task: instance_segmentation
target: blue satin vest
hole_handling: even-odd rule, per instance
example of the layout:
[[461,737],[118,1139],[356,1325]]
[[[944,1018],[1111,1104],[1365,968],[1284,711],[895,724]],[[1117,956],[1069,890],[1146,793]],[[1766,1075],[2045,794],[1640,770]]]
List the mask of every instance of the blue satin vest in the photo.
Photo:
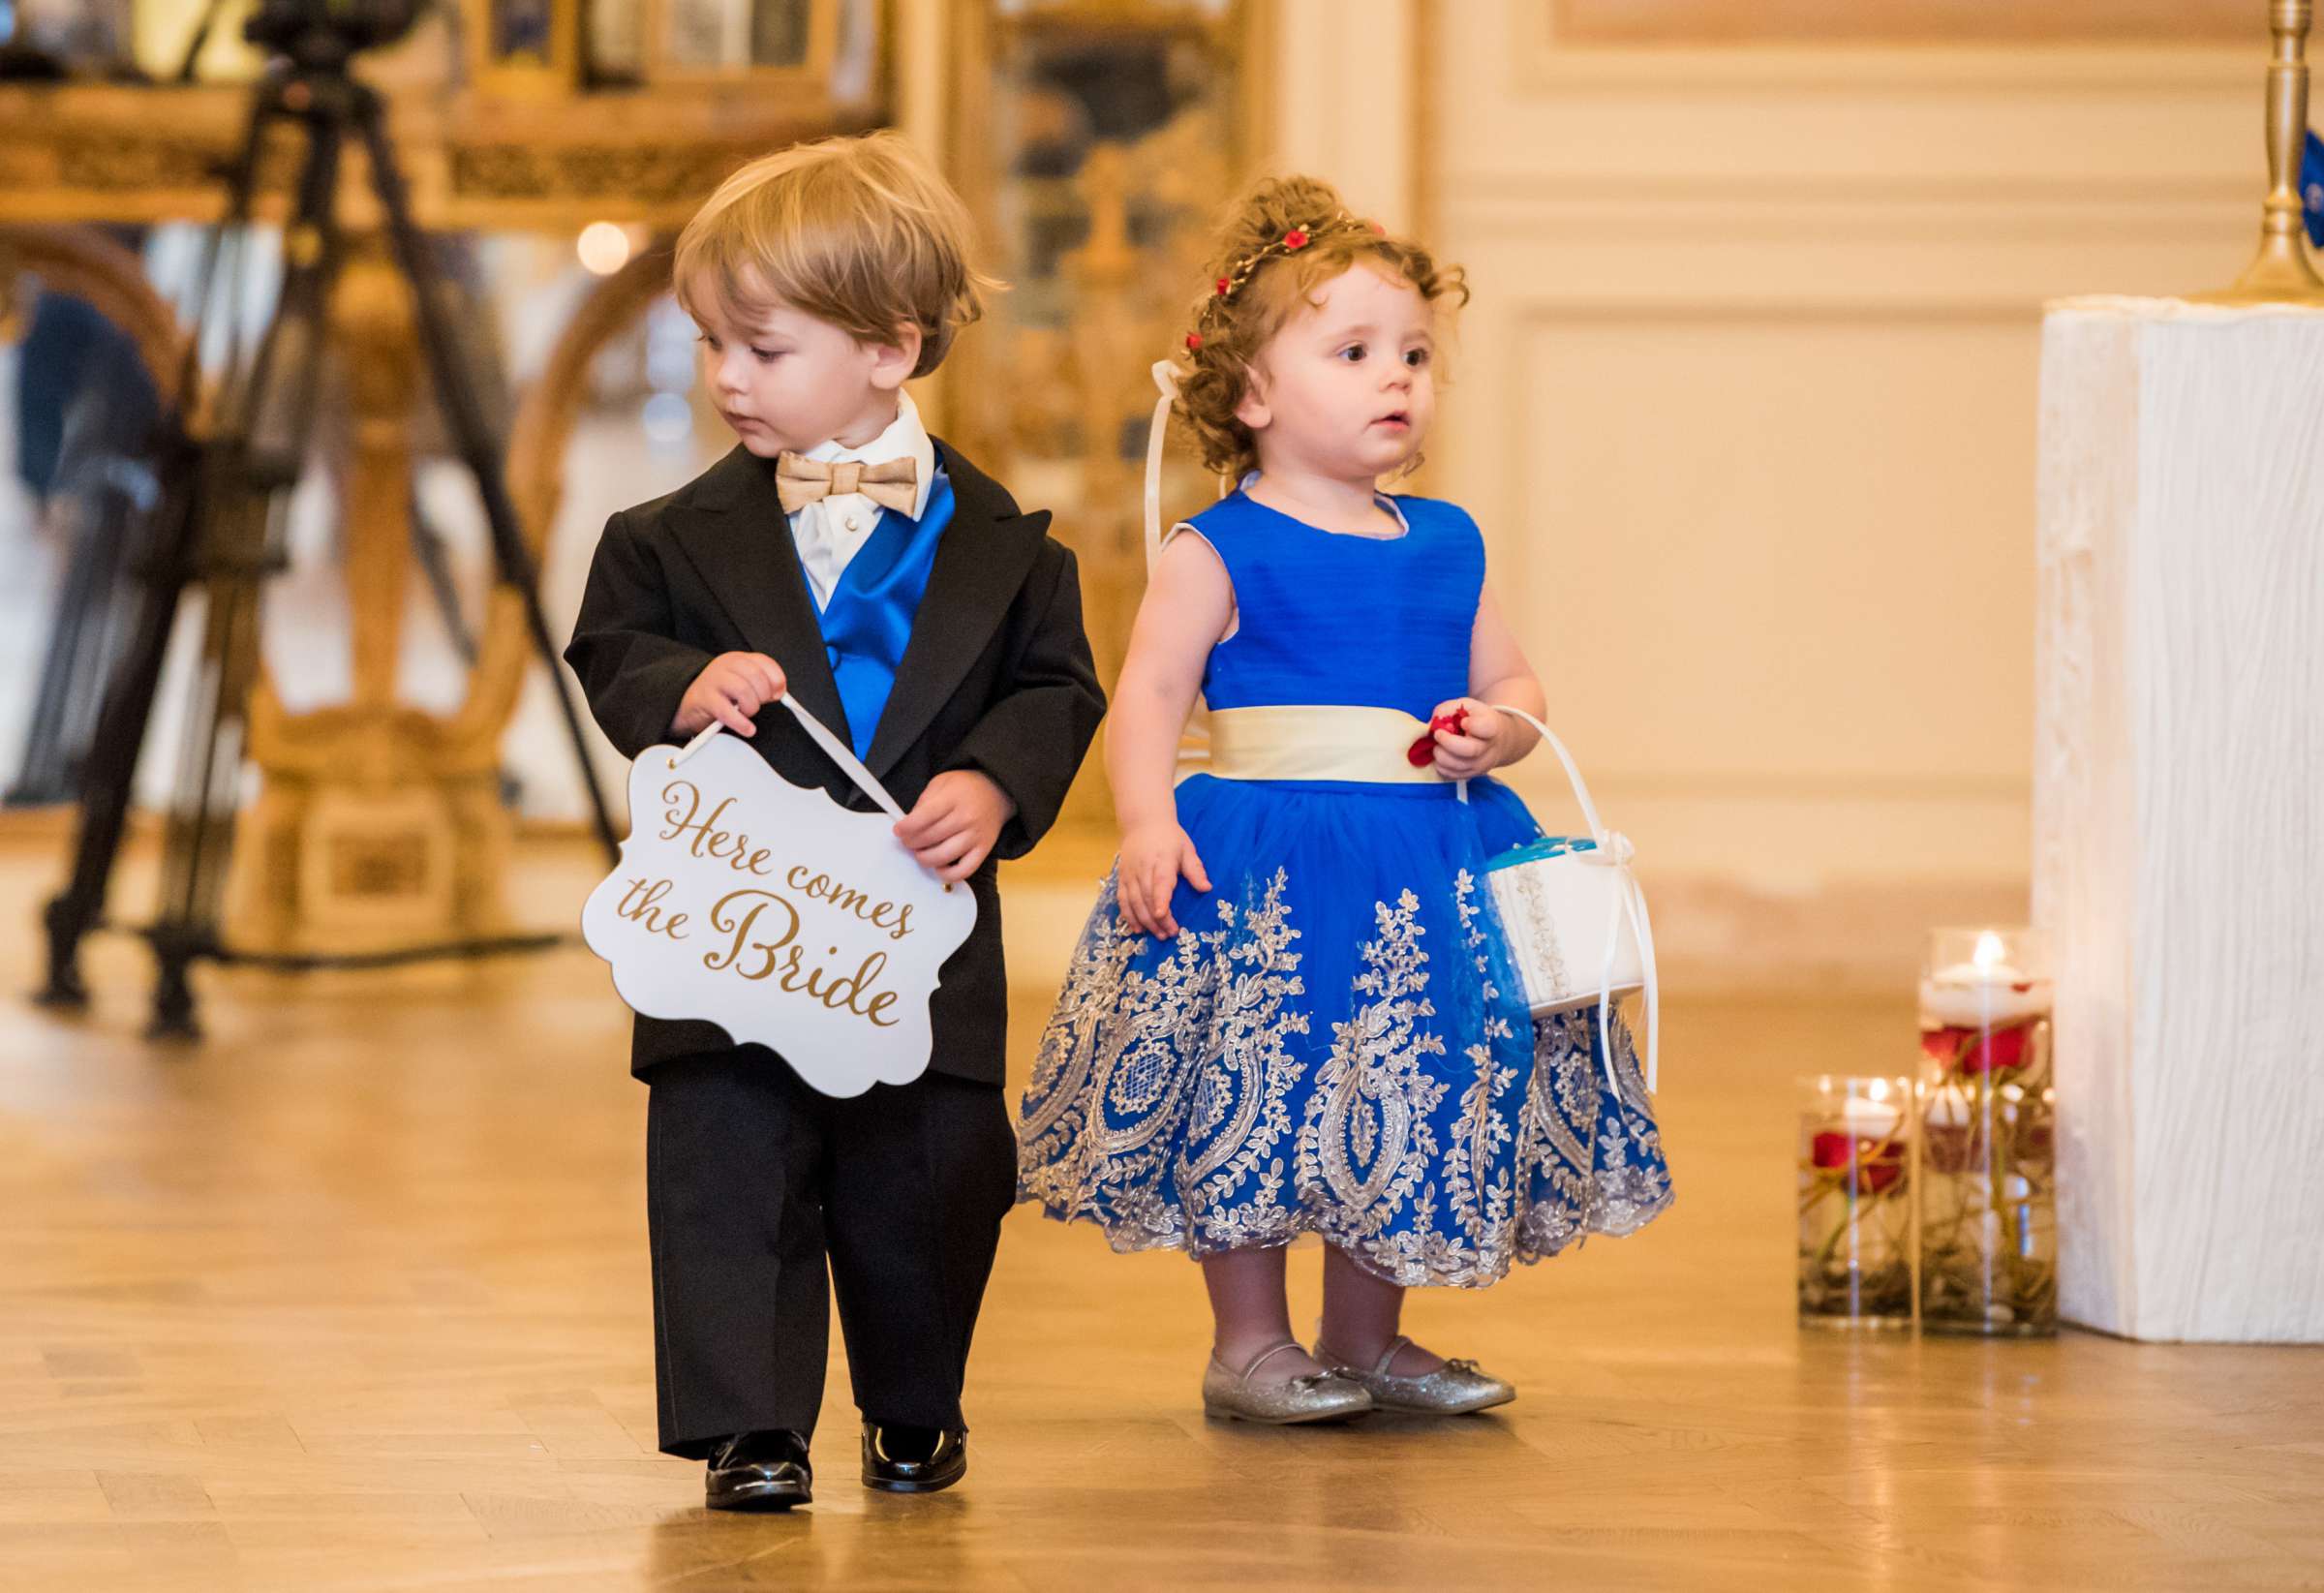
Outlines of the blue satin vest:
[[818,619],[829,661],[856,756],[867,757],[927,588],[940,536],[954,515],[955,499],[948,477],[939,469],[922,520],[883,508],[878,526],[843,570]]

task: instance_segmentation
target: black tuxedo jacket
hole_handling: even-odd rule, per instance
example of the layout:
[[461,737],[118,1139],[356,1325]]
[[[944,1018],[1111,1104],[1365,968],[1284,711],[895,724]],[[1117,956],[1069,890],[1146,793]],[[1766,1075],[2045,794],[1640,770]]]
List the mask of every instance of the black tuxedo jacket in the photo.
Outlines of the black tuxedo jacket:
[[[938,772],[981,770],[1014,799],[1018,812],[970,883],[979,907],[975,933],[946,964],[933,1004],[933,1070],[998,1085],[1003,1080],[1007,996],[995,878],[997,860],[1024,855],[1054,821],[1106,708],[1085,633],[1074,555],[1048,535],[1049,512],[1022,513],[1006,490],[939,441],[935,446],[956,497],[893,689],[865,762],[907,812]],[[775,488],[773,465],[739,447],[684,489],[612,516],[596,550],[566,658],[599,725],[626,757],[675,739],[671,724],[687,688],[715,656],[727,651],[763,652],[780,663],[798,702],[845,740],[851,740],[813,605]],[[786,780],[865,811],[874,808],[778,704],[760,712],[750,745]],[[717,1025],[635,1018],[631,1068],[640,1073],[666,1058],[737,1049]]]

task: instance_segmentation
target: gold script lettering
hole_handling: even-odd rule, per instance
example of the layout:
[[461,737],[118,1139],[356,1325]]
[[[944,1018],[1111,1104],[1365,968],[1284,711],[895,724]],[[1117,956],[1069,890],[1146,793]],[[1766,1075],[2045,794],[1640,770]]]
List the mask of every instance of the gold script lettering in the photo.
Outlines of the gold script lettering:
[[787,885],[810,900],[819,900],[889,933],[890,939],[902,940],[910,934],[910,906],[884,900],[874,904],[867,894],[824,873],[811,873],[808,865],[794,865],[784,876]]
[[641,876],[627,880],[627,889],[616,910],[619,917],[640,924],[647,934],[660,934],[678,942],[687,939],[684,928],[689,918],[688,913],[665,908],[659,904],[674,887],[674,881],[666,878],[651,881]]
[[725,862],[736,871],[763,876],[772,872],[765,848],[753,849],[746,834],[721,827],[720,820],[735,799],[723,797],[706,816],[701,816],[702,793],[692,781],[673,779],[660,793],[665,804],[665,826],[658,839],[671,842],[686,837],[688,854]]
[[[775,970],[778,952],[791,941],[799,927],[798,912],[787,900],[774,892],[745,888],[721,897],[711,910],[711,921],[716,930],[733,937],[723,952],[705,953],[704,965],[717,972],[731,968],[745,979],[763,980]],[[751,935],[760,916],[771,905],[780,910],[781,933],[771,940],[752,940]],[[738,965],[746,948],[763,954],[755,969]],[[797,962],[797,947],[792,947],[792,962]],[[748,906],[735,905],[748,901]]]

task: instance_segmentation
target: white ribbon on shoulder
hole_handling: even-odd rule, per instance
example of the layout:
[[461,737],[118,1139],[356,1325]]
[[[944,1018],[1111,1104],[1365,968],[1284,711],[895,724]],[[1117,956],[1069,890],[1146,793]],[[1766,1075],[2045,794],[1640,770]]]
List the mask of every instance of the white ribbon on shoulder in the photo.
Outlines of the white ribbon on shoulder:
[[[1535,728],[1562,764],[1595,846],[1568,854],[1582,865],[1614,869],[1618,877],[1610,899],[1598,1011],[1607,1081],[1620,1093],[1613,1066],[1614,1035],[1611,1027],[1612,969],[1619,927],[1627,917],[1639,945],[1646,1016],[1645,1083],[1650,1093],[1657,1088],[1659,1051],[1659,983],[1656,952],[1645,897],[1630,867],[1636,850],[1628,836],[1605,827],[1577,766],[1565,745],[1544,722],[1526,711],[1505,704],[1490,704],[1496,712],[1511,715]],[[1459,796],[1467,802],[1467,781],[1461,781]]]
[[1149,370],[1160,394],[1150,427],[1144,481],[1144,544],[1147,570],[1149,580],[1163,544],[1160,514],[1161,472],[1169,415],[1178,392],[1178,368],[1170,360],[1155,361]]

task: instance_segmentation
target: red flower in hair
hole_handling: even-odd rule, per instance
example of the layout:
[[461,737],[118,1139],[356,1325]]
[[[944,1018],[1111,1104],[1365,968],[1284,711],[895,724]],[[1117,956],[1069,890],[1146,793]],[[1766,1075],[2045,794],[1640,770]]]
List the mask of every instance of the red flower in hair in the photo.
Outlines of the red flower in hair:
[[1368,229],[1375,236],[1386,236],[1386,230],[1384,225],[1375,220],[1365,223]]
[[1295,229],[1284,234],[1283,243],[1287,250],[1297,251],[1306,246],[1309,240],[1308,233],[1302,229]]
[[1226,296],[1232,289],[1231,279],[1225,276],[1221,276],[1215,280],[1215,292],[1217,296]]
[[1205,341],[1199,332],[1189,332],[1185,339],[1185,346],[1190,351],[1199,351]]

